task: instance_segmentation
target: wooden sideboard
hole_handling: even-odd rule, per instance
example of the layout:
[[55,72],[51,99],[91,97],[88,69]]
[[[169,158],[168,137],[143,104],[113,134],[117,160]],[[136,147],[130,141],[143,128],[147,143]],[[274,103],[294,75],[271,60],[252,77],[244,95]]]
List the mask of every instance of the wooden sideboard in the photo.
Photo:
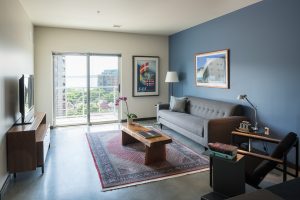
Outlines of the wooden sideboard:
[[8,130],[7,135],[7,169],[9,173],[13,173],[15,178],[17,172],[22,172],[31,170],[35,170],[37,167],[41,167],[43,174],[44,172],[44,167],[47,153],[50,146],[50,124],[46,122],[46,114],[39,112],[40,113],[35,113],[33,122],[31,124],[21,125],[15,125]]

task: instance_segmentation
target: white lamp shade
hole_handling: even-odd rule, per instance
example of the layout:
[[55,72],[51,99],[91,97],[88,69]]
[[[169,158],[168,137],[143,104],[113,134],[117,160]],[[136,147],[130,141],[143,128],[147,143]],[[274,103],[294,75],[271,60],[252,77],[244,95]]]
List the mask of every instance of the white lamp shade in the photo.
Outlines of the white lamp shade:
[[179,82],[179,81],[177,73],[178,72],[170,71],[169,72],[168,71],[165,79],[165,82],[172,82],[170,83],[175,82]]

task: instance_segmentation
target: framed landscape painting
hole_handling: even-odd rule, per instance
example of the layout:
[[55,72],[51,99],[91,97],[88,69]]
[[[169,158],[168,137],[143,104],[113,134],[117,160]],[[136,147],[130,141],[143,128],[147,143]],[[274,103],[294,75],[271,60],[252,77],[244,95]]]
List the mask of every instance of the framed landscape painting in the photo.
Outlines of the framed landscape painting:
[[200,53],[195,55],[195,74],[196,86],[210,87],[221,88],[229,88],[229,49],[224,49],[226,50],[214,51],[215,52]]
[[133,56],[133,95],[134,97],[143,96],[158,96],[159,94],[159,87],[158,83],[159,75],[159,57],[157,56]]

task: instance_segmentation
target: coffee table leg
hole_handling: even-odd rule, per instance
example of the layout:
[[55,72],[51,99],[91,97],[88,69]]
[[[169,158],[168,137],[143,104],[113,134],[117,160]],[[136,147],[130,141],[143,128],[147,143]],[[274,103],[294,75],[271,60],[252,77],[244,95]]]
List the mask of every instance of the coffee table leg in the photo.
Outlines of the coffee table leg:
[[128,134],[126,132],[122,131],[122,145],[125,145],[133,143],[140,142]]
[[146,146],[145,159],[145,165],[148,165],[155,162],[161,161],[165,161],[166,159],[166,147],[164,143],[163,145],[159,145],[152,147],[150,147]]

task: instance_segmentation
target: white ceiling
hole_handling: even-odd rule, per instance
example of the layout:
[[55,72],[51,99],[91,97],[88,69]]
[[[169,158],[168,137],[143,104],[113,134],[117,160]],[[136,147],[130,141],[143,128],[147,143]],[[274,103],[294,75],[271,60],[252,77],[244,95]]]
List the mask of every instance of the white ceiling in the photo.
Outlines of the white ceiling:
[[[34,25],[55,27],[74,28],[96,30],[124,32],[150,34],[169,35],[221,16],[258,2],[262,0],[19,0],[28,14]],[[121,28],[114,28],[113,25],[121,25]]]

